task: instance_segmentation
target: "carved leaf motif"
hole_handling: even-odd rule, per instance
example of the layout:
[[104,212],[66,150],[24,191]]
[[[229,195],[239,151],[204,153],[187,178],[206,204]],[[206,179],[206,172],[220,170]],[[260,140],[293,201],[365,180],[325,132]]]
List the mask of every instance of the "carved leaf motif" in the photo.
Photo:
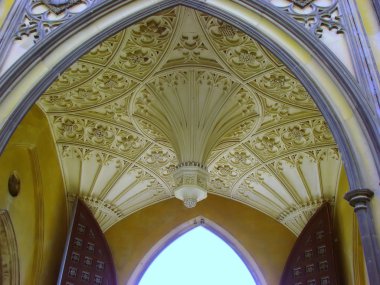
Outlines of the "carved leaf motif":
[[129,79],[120,74],[111,72],[110,71],[106,71],[96,78],[95,82],[94,80],[94,85],[101,90],[108,93],[114,93],[119,94],[126,91],[130,88],[132,84],[132,80]]
[[82,140],[84,137],[85,132],[84,127],[84,121],[79,119],[74,119],[66,117],[55,117],[53,122],[56,127],[56,134],[58,135],[58,139],[73,140]]
[[270,133],[256,138],[251,142],[251,144],[261,155],[270,157],[283,151],[284,151],[285,147],[284,145],[278,136],[278,135],[279,134],[274,131]]
[[200,14],[199,17],[207,36],[208,36],[210,42],[214,47],[215,51],[220,54],[227,65],[234,72],[235,72],[244,79],[255,75],[260,71],[273,67],[273,64],[265,54],[264,56],[263,48],[261,47],[248,36],[222,21],[205,14]]
[[120,132],[119,132],[117,137],[115,146],[122,152],[126,152],[130,153],[133,152],[133,149],[137,149],[141,148],[144,144],[144,141],[139,138],[140,137],[134,134],[122,131]]
[[104,65],[108,63],[112,58],[115,53],[117,52],[117,48],[119,47],[120,43],[125,36],[125,31],[122,31],[118,33],[102,42],[94,48],[89,52],[81,57],[82,62],[83,61],[90,61],[95,63]]
[[128,29],[128,33],[129,37],[127,37],[123,47],[114,60],[111,66],[123,72],[132,74],[138,78],[142,78],[146,75],[151,72],[153,67],[159,62],[164,52],[168,45],[173,34],[172,32],[177,19],[176,15],[177,9],[172,9],[161,13],[160,15],[150,17],[142,22],[135,25]]
[[329,130],[326,126],[326,122],[321,118],[318,118],[310,120],[302,121],[297,124],[293,124],[275,129],[258,136],[254,136],[249,142],[249,144],[255,151],[261,157],[266,159],[287,152],[301,148],[305,148],[312,145],[314,146],[330,144],[334,144],[333,138]]
[[231,188],[226,185],[225,181],[219,178],[214,178],[216,179],[211,179],[211,180],[208,184],[208,186],[213,190],[211,191],[220,192],[226,192]]
[[200,63],[202,54],[204,54],[207,50],[206,46],[203,43],[200,38],[200,36],[196,34],[189,33],[187,34],[183,34],[180,39],[179,44],[174,50],[179,52],[182,56],[181,61],[185,63],[191,62]]
[[293,147],[291,146],[301,145],[305,146],[311,143],[312,141],[311,131],[310,128],[309,129],[307,125],[300,126],[302,125],[293,125],[288,128],[285,131],[282,136],[283,140],[283,141],[287,147]]
[[88,111],[83,113],[88,116],[92,116],[102,118],[107,118],[107,120],[112,121],[124,125],[129,129],[134,129],[128,112],[129,100],[129,96],[124,96],[120,99],[114,100],[112,102],[104,104],[98,107],[93,108]]
[[[270,127],[274,127],[280,123],[285,123],[293,120],[296,118],[312,114],[312,110],[305,110],[296,106],[276,101],[270,98],[265,98],[261,97],[262,101],[263,101],[264,115],[261,125],[258,129],[258,131],[262,129],[266,129]],[[315,116],[319,114],[316,109]]]
[[51,111],[53,108],[56,109],[68,109],[72,108],[73,104],[72,100],[65,95],[67,94],[53,94],[51,95],[45,95],[41,96],[39,103],[42,108],[47,111]]
[[333,137],[329,129],[325,120],[316,120],[315,122],[314,120],[314,125],[313,127],[315,140],[319,142],[332,141],[333,141]]
[[87,136],[85,140],[85,141],[90,143],[93,144],[106,145],[110,145],[114,139],[116,130],[115,129],[111,127],[101,123],[89,122],[90,123],[86,125],[87,132]]
[[316,109],[315,103],[313,101],[299,81],[289,75],[285,72],[281,70],[275,70],[262,75],[255,78],[250,84],[256,90],[262,94],[265,94],[265,96],[269,96],[274,99],[281,101],[285,103],[291,104],[308,109]]
[[71,66],[62,74],[58,77],[56,81],[49,87],[45,94],[57,93],[58,92],[63,92],[71,88],[87,81],[94,76],[101,70],[100,67],[90,64],[80,62],[76,62]]
[[255,161],[250,153],[244,149],[240,148],[236,148],[229,153],[226,159],[234,165],[239,168],[242,169],[248,168],[253,166],[254,162],[255,164],[257,162]]

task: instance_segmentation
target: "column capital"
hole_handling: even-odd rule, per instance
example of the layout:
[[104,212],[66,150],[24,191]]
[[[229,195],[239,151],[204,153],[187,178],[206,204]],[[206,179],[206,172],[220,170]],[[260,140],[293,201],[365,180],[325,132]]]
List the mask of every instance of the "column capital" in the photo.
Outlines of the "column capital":
[[365,209],[367,208],[367,204],[372,198],[374,194],[375,193],[371,190],[367,189],[354,189],[356,190],[351,190],[346,193],[345,192],[344,199],[348,201],[350,205],[355,208],[353,209],[356,211],[361,209]]

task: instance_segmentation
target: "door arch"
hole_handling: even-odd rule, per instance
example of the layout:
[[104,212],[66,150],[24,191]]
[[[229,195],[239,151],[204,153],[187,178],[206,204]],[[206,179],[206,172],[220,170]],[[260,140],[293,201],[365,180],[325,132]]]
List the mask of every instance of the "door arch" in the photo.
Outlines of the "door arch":
[[[351,190],[364,189],[377,190],[380,172],[380,140],[378,119],[372,117],[369,107],[361,95],[361,90],[350,73],[336,57],[317,39],[296,22],[277,10],[267,2],[259,0],[218,1],[212,0],[157,0],[153,2],[141,0],[133,1],[114,0],[116,1],[106,1],[63,25],[35,46],[9,69],[0,79],[0,152],[4,149],[10,137],[23,117],[38,98],[50,85],[56,77],[86,52],[105,39],[120,30],[144,18],[164,9],[178,5],[185,5],[223,19],[257,40],[283,62],[301,82],[315,101],[329,125],[342,154]],[[377,232],[380,232],[380,195],[377,191],[372,202]],[[370,229],[371,248],[380,241]],[[366,221],[373,229],[373,224],[366,216]]]
[[203,226],[204,227],[219,237],[231,247],[238,255],[247,267],[257,284],[266,285],[267,283],[257,264],[248,252],[233,236],[220,226],[212,221],[201,216],[198,216],[182,224],[171,231],[157,242],[157,244],[150,249],[145,255],[128,280],[127,285],[138,284],[143,275],[150,265],[161,252],[175,240],[187,232],[199,226]]

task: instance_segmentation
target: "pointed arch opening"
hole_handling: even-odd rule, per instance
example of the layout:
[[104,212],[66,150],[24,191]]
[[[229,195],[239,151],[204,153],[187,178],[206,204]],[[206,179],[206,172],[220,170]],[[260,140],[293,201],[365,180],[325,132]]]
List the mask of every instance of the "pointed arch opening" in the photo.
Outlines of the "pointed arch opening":
[[[183,284],[232,284],[227,282],[233,280],[239,284],[253,284],[262,285],[267,284],[256,263],[250,255],[234,237],[221,227],[215,223],[203,217],[200,216],[185,223],[174,229],[164,237],[147,253],[134,271],[127,285],[137,284],[146,285],[151,284],[148,280],[161,281],[167,284],[178,284],[178,282],[191,282]],[[228,283],[220,283],[223,280]],[[228,264],[228,268],[223,266]],[[200,282],[202,279],[205,283]],[[204,267],[208,264],[207,268]]]

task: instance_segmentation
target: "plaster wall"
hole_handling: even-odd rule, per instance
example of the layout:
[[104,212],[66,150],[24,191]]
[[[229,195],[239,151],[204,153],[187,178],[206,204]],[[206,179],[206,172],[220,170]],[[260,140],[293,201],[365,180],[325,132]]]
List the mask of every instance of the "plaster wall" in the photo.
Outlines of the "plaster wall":
[[[8,210],[12,221],[17,241],[20,266],[20,284],[54,284],[57,278],[66,237],[67,226],[66,205],[63,183],[54,145],[47,121],[38,107],[33,107],[16,130],[4,152],[0,157],[0,179],[1,183],[0,200],[0,208]],[[21,191],[17,197],[12,197],[8,192],[7,182],[9,176],[13,171],[17,172],[21,182]]]
[[362,18],[363,24],[367,34],[368,40],[372,50],[372,52],[375,58],[376,63],[379,68],[380,64],[380,25],[378,20],[371,0],[357,0],[357,6]]
[[14,1],[12,0],[0,0],[0,26],[2,25],[12,5]]
[[268,284],[278,284],[287,258],[296,238],[289,230],[279,223],[262,213],[240,203],[214,195],[209,195],[207,199],[201,202],[194,208],[188,209],[183,206],[182,202],[176,199],[171,199],[146,208],[129,216],[112,227],[106,233],[106,238],[109,244],[114,260],[119,284],[126,284],[130,276],[148,251],[172,230],[186,222],[199,216],[203,216],[220,226],[228,232],[245,248],[255,261]]

